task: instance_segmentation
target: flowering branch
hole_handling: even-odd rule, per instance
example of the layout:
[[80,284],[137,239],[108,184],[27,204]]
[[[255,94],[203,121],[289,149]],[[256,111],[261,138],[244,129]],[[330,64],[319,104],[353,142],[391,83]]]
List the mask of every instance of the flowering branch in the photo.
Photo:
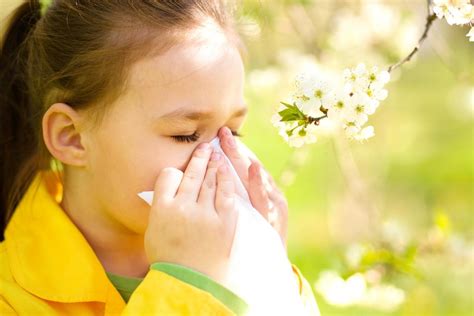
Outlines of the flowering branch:
[[321,132],[323,123],[335,124],[343,129],[348,138],[361,141],[374,136],[373,126],[363,126],[368,122],[368,117],[374,113],[380,102],[386,98],[388,93],[384,88],[390,77],[388,71],[379,71],[377,67],[367,69],[364,64],[360,64],[353,68],[344,70],[338,82],[330,82],[314,74],[301,74],[295,79],[296,90],[293,94],[290,102],[281,102],[282,106],[272,118],[272,124],[280,130],[280,135],[293,147],[300,147],[304,144],[314,143]]
[[[324,116],[316,117],[316,118],[309,116],[308,118],[308,122],[311,124],[319,125],[321,119],[326,118],[327,118],[327,115],[322,115]],[[321,109],[322,112],[325,111],[327,112],[327,110],[322,108]]]
[[[362,141],[374,136],[374,127],[365,125],[369,116],[373,114],[381,101],[387,97],[388,92],[383,88],[389,80],[391,71],[411,60],[427,37],[430,29],[437,18],[445,18],[449,25],[459,25],[474,24],[474,6],[470,4],[468,0],[432,0],[427,0],[427,15],[424,30],[416,45],[409,54],[398,62],[388,67],[387,71],[379,71],[377,67],[368,68],[362,63],[351,69],[345,69],[338,84],[330,82],[318,74],[300,74],[296,79],[296,90],[288,103],[282,102],[278,112],[272,118],[272,124],[280,130],[280,135],[293,147],[300,147],[305,144],[314,143],[323,129],[321,125],[341,127],[348,138]],[[474,28],[467,35],[472,42],[474,35]]]
[[448,0],[434,0],[433,7],[433,14],[430,9],[431,1],[427,0],[427,14],[424,31],[417,44],[411,52],[403,59],[397,63],[390,66],[387,71],[390,72],[407,62],[418,52],[423,42],[427,37],[430,29],[434,21],[438,18],[445,18],[449,25],[460,25],[471,24],[471,31],[466,35],[469,37],[474,37],[472,27],[474,16],[474,7],[470,4],[468,0],[462,1],[456,4]]
[[425,28],[424,31],[417,44],[409,54],[404,58],[398,62],[390,66],[387,70],[389,72],[399,67],[405,63],[411,60],[411,59],[419,50],[422,44],[427,37],[429,31],[434,21],[437,17],[435,13],[430,14],[429,7],[428,10],[428,14],[426,18]]

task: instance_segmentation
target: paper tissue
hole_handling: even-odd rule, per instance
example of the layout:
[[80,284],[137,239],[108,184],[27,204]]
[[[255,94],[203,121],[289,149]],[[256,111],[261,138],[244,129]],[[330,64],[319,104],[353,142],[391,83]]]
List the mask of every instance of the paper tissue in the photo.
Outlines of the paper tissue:
[[[298,283],[287,257],[286,252],[279,235],[257,210],[251,204],[247,191],[228,158],[224,153],[220,145],[219,138],[217,137],[210,142],[211,146],[221,153],[228,163],[234,178],[236,193],[236,206],[238,210],[238,218],[228,266],[227,278],[221,283],[245,300],[249,306],[249,315],[305,315],[303,305],[299,295]],[[147,191],[137,194],[151,206],[153,199],[153,191]],[[244,144],[238,141],[239,151],[251,157],[256,157]]]

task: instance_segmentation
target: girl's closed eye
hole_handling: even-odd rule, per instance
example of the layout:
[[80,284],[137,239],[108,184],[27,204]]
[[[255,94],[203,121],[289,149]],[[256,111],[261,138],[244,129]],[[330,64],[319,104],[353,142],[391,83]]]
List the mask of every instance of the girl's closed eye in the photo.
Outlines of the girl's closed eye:
[[[179,135],[171,136],[175,141],[179,142],[183,142],[190,143],[195,142],[199,140],[200,134],[197,132],[195,132],[191,135]],[[232,134],[237,137],[242,137],[243,135],[236,131],[232,131]]]

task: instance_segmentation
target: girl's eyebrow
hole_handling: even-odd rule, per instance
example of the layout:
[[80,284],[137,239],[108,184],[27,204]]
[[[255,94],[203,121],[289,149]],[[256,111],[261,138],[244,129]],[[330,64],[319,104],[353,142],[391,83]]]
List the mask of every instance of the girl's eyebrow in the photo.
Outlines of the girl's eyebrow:
[[[176,119],[194,121],[209,119],[213,116],[213,111],[195,111],[184,108],[180,108],[159,117],[158,120],[165,120]],[[231,118],[243,116],[248,112],[248,106],[244,105],[236,111],[235,111]]]

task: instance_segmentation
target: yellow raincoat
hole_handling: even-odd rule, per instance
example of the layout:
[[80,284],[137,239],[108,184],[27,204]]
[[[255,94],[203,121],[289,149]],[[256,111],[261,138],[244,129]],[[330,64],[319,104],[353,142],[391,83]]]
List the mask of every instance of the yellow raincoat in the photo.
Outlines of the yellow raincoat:
[[[236,315],[236,313],[209,292],[201,289],[162,271],[150,269],[140,284],[126,303],[109,279],[103,267],[85,238],[58,204],[62,198],[62,187],[52,172],[43,172],[38,174],[15,211],[5,231],[5,240],[0,243],[0,315],[14,314],[25,315]],[[297,268],[293,266],[295,274],[299,281],[301,294],[311,315],[319,315],[312,291],[307,282]]]

